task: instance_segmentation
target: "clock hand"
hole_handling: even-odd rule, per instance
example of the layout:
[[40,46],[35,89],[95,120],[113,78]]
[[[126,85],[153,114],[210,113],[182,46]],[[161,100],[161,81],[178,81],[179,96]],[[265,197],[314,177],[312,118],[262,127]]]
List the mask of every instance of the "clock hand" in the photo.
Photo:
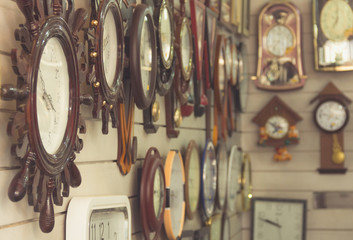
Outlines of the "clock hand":
[[48,111],[49,109],[50,111],[50,108],[54,110],[54,112],[56,112],[55,108],[54,108],[51,95],[47,93],[45,86],[45,83],[42,76],[41,70],[39,69],[41,84],[41,88],[43,92],[42,98],[44,101],[46,105]]
[[279,228],[283,227],[279,224],[271,220],[267,219],[266,219],[259,217],[259,219],[270,224],[275,226]]

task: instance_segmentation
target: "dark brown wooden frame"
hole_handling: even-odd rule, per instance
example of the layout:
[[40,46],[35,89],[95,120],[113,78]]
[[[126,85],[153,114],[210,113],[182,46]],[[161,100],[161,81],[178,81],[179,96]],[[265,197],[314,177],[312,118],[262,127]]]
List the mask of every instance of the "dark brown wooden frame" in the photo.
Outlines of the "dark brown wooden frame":
[[[156,148],[152,147],[147,151],[142,170],[140,192],[140,207],[141,221],[143,229],[143,232],[145,239],[150,239],[150,232],[156,232],[153,238],[154,240],[158,239],[161,232],[166,201],[166,189],[164,169],[162,161],[159,152]],[[153,194],[154,188],[154,178],[155,174],[158,174],[158,170],[160,170],[162,174],[162,180],[164,184],[163,193],[164,198],[163,201],[162,209],[159,216],[156,216],[154,210]]]

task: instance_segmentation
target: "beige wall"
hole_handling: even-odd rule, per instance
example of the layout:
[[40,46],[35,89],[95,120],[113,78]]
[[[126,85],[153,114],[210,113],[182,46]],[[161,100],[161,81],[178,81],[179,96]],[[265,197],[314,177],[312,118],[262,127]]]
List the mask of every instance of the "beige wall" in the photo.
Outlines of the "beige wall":
[[[321,210],[313,209],[313,191],[353,191],[353,174],[352,170],[353,164],[352,158],[353,154],[352,136],[353,124],[351,120],[345,128],[345,142],[346,166],[348,170],[345,175],[321,175],[315,170],[319,167],[320,159],[320,140],[319,131],[315,125],[312,116],[315,104],[311,105],[308,103],[331,81],[349,97],[353,100],[353,76],[351,72],[341,73],[330,73],[316,72],[314,68],[314,56],[312,26],[312,1],[306,0],[291,1],[297,5],[302,15],[303,23],[302,31],[303,35],[303,49],[304,67],[308,80],[303,89],[294,91],[277,93],[259,90],[251,83],[249,89],[249,104],[246,113],[241,115],[241,142],[244,149],[250,152],[252,161],[254,196],[259,196],[306,199],[308,203],[307,220],[307,240],[343,240],[352,239],[353,227],[353,209],[341,210],[337,209]],[[272,160],[274,149],[270,147],[259,147],[256,143],[258,137],[257,126],[250,121],[275,94],[279,96],[297,112],[303,119],[297,126],[300,133],[300,143],[296,146],[290,146],[289,150],[293,157],[290,162],[277,163]],[[257,28],[258,14],[268,0],[251,0],[251,21],[250,36],[247,40],[250,62],[250,73],[254,76],[256,72],[257,50]],[[250,240],[250,213],[244,215],[242,227],[243,231],[243,240]],[[352,106],[349,106],[349,111],[352,112]]]

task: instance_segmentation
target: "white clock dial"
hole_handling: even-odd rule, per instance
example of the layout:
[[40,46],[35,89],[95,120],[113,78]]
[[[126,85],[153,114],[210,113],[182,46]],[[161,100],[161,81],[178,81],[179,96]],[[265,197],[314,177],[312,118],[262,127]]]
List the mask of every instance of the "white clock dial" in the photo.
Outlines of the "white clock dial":
[[284,117],[277,115],[270,117],[267,121],[265,125],[265,129],[267,134],[272,138],[276,139],[280,139],[284,137],[288,134],[289,128],[289,124],[287,120]]
[[116,76],[115,76],[117,71],[116,67],[118,59],[118,51],[117,32],[117,28],[112,10],[110,9],[107,13],[104,21],[103,30],[103,64],[105,76],[107,83],[110,88],[114,88]]
[[192,52],[191,38],[190,31],[186,21],[183,21],[182,23],[180,36],[181,40],[181,47],[180,45],[181,51],[181,63],[183,70],[186,74],[187,75],[189,75],[191,70]]
[[351,31],[353,27],[353,14],[352,10],[350,6],[346,1],[342,0],[331,0],[326,2],[322,9],[320,17],[320,23],[322,31],[327,38],[333,41],[342,41],[346,39],[350,36],[349,31]]
[[147,17],[148,16],[145,16],[143,21],[141,33],[140,52],[140,59],[141,79],[143,88],[145,96],[149,96],[150,86],[151,82],[152,66],[152,37],[148,27],[149,21]]
[[237,197],[240,191],[241,177],[241,166],[242,152],[238,150],[237,146],[233,146],[229,157],[228,171],[227,196],[227,207],[229,210],[231,212],[235,210]]
[[221,49],[220,52],[221,50],[218,61],[219,66],[219,70],[218,77],[219,87],[220,95],[222,103],[223,103],[225,95],[225,91],[226,79],[226,65],[227,65],[224,53]]
[[274,240],[304,240],[303,235],[304,223],[303,219],[305,212],[305,208],[303,202],[304,201],[268,200],[254,199],[253,220],[253,240],[265,240],[269,239]]
[[231,78],[232,59],[232,56],[230,44],[230,40],[228,39],[227,38],[225,45],[225,62],[226,70],[227,80]]
[[184,213],[183,209],[185,209],[184,194],[183,170],[182,159],[181,161],[180,156],[177,152],[174,157],[171,176],[170,181],[170,204],[171,220],[172,230],[175,236],[178,236],[179,231],[181,227],[181,223],[184,222]]
[[337,131],[344,127],[348,119],[348,117],[346,109],[342,104],[336,101],[330,100],[332,101],[326,101],[320,104],[317,109],[315,113],[315,118],[317,123],[322,129],[326,131],[333,132]]
[[170,15],[168,9],[166,5],[162,5],[162,8],[160,14],[160,35],[161,47],[162,49],[161,54],[164,59],[165,62],[168,62],[171,55],[172,41],[172,24]]
[[197,148],[193,148],[193,150],[191,153],[190,160],[189,173],[187,181],[188,181],[189,197],[190,208],[192,212],[196,210],[198,202],[200,187],[200,165],[198,153]]
[[284,25],[280,24],[273,26],[268,32],[266,39],[266,46],[268,51],[272,54],[276,56],[282,56],[291,49],[294,45],[294,36],[290,29]]
[[236,85],[237,81],[238,67],[238,55],[237,50],[235,45],[233,45],[232,50],[232,64],[231,75],[232,85]]
[[217,181],[217,185],[218,199],[220,207],[223,208],[225,201],[227,189],[227,175],[228,169],[227,154],[226,147],[224,143],[223,144],[219,143],[219,146],[217,154],[218,168],[217,170],[218,174]]
[[210,217],[212,215],[214,208],[215,194],[217,182],[217,165],[215,157],[214,148],[213,143],[209,142],[206,149],[204,159],[204,163],[202,171],[203,189],[203,203],[205,210],[206,217]]
[[44,48],[41,58],[37,76],[36,97],[36,106],[38,126],[39,132],[44,149],[49,154],[55,154],[61,145],[65,134],[68,121],[69,109],[69,85],[70,83],[67,60],[64,51],[59,39],[54,37],[48,40]]
[[158,219],[160,215],[163,207],[164,193],[163,189],[164,189],[163,175],[161,174],[163,174],[160,168],[159,167],[156,171],[154,179],[153,190],[153,202],[155,215]]

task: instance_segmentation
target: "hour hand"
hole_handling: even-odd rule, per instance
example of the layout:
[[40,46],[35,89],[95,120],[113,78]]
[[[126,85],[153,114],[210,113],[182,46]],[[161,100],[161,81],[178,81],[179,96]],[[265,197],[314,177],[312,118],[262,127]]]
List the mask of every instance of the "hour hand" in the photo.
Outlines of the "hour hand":
[[265,222],[270,224],[279,228],[283,227],[282,226],[276,222],[272,221],[273,220],[266,219],[259,217],[259,219]]

